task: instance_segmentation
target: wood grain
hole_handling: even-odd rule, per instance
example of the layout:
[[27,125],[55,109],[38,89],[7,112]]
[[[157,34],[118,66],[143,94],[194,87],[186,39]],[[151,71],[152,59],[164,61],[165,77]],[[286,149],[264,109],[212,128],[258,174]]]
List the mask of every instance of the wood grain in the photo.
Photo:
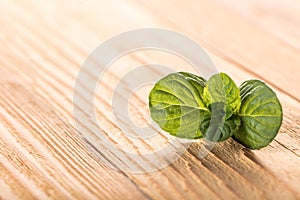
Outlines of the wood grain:
[[[16,1],[4,1],[0,8],[1,41],[0,84],[0,199],[7,199],[300,199],[300,148],[299,63],[299,17],[300,2],[292,1],[287,4],[281,0],[276,0],[274,4],[256,1],[247,1],[241,2],[216,0],[210,1],[127,1],[113,0],[108,3],[104,1],[66,1],[65,5],[58,1],[44,2]],[[104,163],[111,162],[118,168],[129,163],[133,163],[142,170],[143,166],[128,157],[124,163],[118,154],[94,152],[86,141],[82,139],[74,123],[73,106],[82,108],[87,101],[85,95],[94,91],[83,91],[79,102],[73,102],[73,91],[76,77],[81,65],[92,50],[108,38],[120,32],[146,26],[169,28],[184,33],[206,48],[219,70],[227,72],[239,83],[250,78],[260,78],[274,88],[283,106],[284,120],[279,134],[269,146],[257,151],[248,150],[231,139],[216,145],[214,149],[205,157],[198,157],[201,141],[195,143],[178,159],[167,167],[157,171],[138,174],[113,169]],[[134,139],[123,133],[113,119],[111,112],[111,98],[114,88],[122,76],[139,64],[156,63],[172,66],[174,70],[193,71],[191,66],[175,56],[160,52],[142,51],[130,54],[114,63],[101,82],[95,94],[97,118],[105,135],[115,144],[123,150],[135,152],[150,152],[164,145],[169,139],[157,129],[158,135],[151,140]],[[149,124],[146,90],[133,96],[134,102],[130,105],[137,122],[143,125]],[[93,123],[86,124],[82,123],[86,135],[94,138]],[[141,154],[140,159],[148,165],[154,164]],[[92,72],[84,72],[92,80],[98,80]],[[82,116],[87,117],[91,115],[83,110]]]

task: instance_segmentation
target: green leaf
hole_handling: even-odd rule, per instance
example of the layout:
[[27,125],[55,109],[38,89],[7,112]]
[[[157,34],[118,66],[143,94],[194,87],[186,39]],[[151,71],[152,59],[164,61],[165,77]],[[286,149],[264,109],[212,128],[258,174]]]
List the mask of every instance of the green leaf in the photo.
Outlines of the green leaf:
[[204,97],[205,103],[207,107],[210,107],[212,103],[217,102],[223,102],[225,103],[226,115],[226,119],[230,118],[232,114],[237,114],[241,104],[240,93],[239,89],[238,88],[234,82],[227,74],[223,73],[219,73],[214,75],[208,80],[207,85],[204,90]]
[[229,119],[225,120],[226,113],[225,108],[225,103],[221,102],[213,102],[211,106],[211,116],[203,121],[200,127],[200,129],[203,133],[204,137],[209,140],[214,142],[218,142],[223,141],[227,139],[233,135],[233,133],[237,131],[240,125],[240,120],[238,116],[236,115],[232,115]]
[[280,103],[275,93],[266,84],[261,81],[257,80],[250,80],[243,83],[240,87],[241,98],[242,102],[239,113],[242,125],[238,131],[234,133],[234,139],[241,143],[247,147],[253,149],[259,149],[266,146],[274,139],[278,132],[282,122],[282,108]]
[[240,118],[236,115],[232,115],[230,118],[225,121],[224,125],[221,130],[222,136],[220,140],[218,141],[223,141],[229,138],[229,137],[233,136],[234,133],[237,132],[241,124],[241,122]]
[[205,84],[205,80],[202,78],[192,74],[184,72],[180,72],[178,73],[173,73],[168,75],[157,82],[149,95],[149,106],[151,114],[151,118],[164,130],[177,137],[193,139],[203,137],[202,133],[199,128],[203,121],[210,116],[209,110],[205,107],[202,99],[202,95]]

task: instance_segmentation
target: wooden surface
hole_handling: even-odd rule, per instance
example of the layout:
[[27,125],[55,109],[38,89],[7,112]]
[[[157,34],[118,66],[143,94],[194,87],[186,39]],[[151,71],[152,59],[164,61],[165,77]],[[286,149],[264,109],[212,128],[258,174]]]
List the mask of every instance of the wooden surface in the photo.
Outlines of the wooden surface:
[[[300,199],[300,34],[300,2],[296,0],[279,0],[269,1],[249,0],[237,1],[233,0],[147,1],[128,0],[94,1],[90,0],[74,1],[14,1],[2,0],[0,4],[0,137],[0,199],[192,199]],[[228,72],[238,84],[249,78],[258,78],[263,80],[275,90],[283,106],[284,116],[282,128],[273,142],[267,147],[260,150],[252,151],[245,148],[231,139],[218,144],[205,158],[197,158],[200,144],[196,142],[177,160],[167,167],[155,172],[138,174],[114,170],[100,161],[87,147],[84,140],[79,137],[74,123],[72,98],[76,77],[81,65],[92,51],[105,40],[121,32],[144,27],[158,27],[171,29],[182,33],[192,38],[205,48],[220,71]],[[147,144],[127,138],[114,123],[111,117],[110,97],[118,79],[135,66],[151,62],[173,66],[174,70],[191,71],[191,67],[174,55],[148,50],[127,55],[115,62],[96,93],[96,112],[103,129],[115,144],[130,151],[139,151],[159,144],[160,140]],[[144,125],[149,122],[147,107],[147,88],[134,96],[130,107],[137,124]],[[94,79],[93,75],[89,73],[90,78]]]

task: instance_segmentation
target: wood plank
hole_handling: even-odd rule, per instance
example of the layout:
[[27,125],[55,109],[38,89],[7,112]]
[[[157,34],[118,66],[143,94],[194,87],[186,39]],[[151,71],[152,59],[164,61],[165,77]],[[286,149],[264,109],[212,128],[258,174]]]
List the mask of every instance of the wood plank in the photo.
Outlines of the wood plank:
[[290,1],[276,0],[271,2],[267,1],[263,2],[255,1],[243,1],[243,3],[238,3],[235,1],[220,1],[226,6],[236,12],[242,17],[247,19],[258,27],[258,28],[270,33],[275,36],[284,43],[288,44],[289,47],[297,50],[295,51],[300,51],[300,30],[299,26],[300,20],[300,5],[299,1]]
[[[57,183],[49,183],[46,185],[59,185],[72,194],[72,198],[76,197],[95,198],[95,195],[105,198],[111,198],[118,199],[125,195],[130,199],[130,195],[143,197],[136,189],[131,189],[137,192],[127,193],[121,188],[111,187],[114,185],[123,184],[127,186],[127,189],[135,186],[128,182],[127,178],[113,170],[100,165],[102,163],[92,162],[92,157],[74,135],[76,132],[72,127],[62,126],[65,120],[59,118],[49,106],[49,104],[45,105],[35,94],[34,98],[30,98],[31,92],[21,86],[7,84],[6,87],[8,90],[1,89],[1,103],[6,103],[6,111],[0,112],[6,115],[6,119],[14,120],[12,125],[7,124],[9,128],[18,127],[18,131],[15,131],[14,137],[18,140],[2,149],[8,149],[8,147],[16,147],[20,146],[19,141],[23,145],[27,143],[28,147],[19,152],[33,152],[35,147],[35,159],[25,159],[34,164],[46,163],[38,168],[40,172],[34,172],[32,165],[30,168],[31,173],[36,174],[42,174],[45,169],[49,175],[48,179],[55,179]],[[30,180],[35,177],[32,175],[26,178]],[[59,195],[59,192],[53,192],[52,195]],[[23,139],[19,132],[24,133]],[[49,195],[54,200],[57,197]],[[41,187],[38,191],[45,191]],[[34,185],[39,184],[34,182],[30,185]],[[7,91],[13,91],[10,95]],[[37,139],[40,143],[34,143]],[[47,150],[43,149],[46,145]],[[19,100],[23,98],[23,102]],[[105,175],[102,171],[106,171]],[[4,101],[3,97],[7,98]]]
[[[90,8],[82,12],[93,10],[92,16],[97,16],[98,10],[109,11],[113,17],[108,24],[116,24],[103,32],[102,27],[109,27],[106,20],[98,20],[96,26],[93,17],[80,18],[79,22],[73,18],[75,10],[64,8],[57,15],[64,30],[61,30],[56,22],[37,17],[44,12],[57,12],[56,8],[49,11],[39,5],[33,13],[29,11],[35,10],[29,5],[28,11],[21,9],[24,5],[13,7],[12,16],[17,22],[10,25],[8,19],[1,19],[1,24],[5,24],[5,41],[9,41],[5,49],[0,49],[1,54],[7,59],[0,61],[6,76],[1,75],[1,105],[0,116],[6,134],[0,134],[3,141],[3,149],[11,151],[22,161],[34,169],[34,176],[23,178],[23,173],[17,172],[23,169],[10,160],[1,171],[0,176],[8,186],[17,185],[31,198],[41,195],[28,193],[27,181],[33,181],[32,187],[38,187],[37,192],[53,198],[39,183],[34,177],[45,177],[45,185],[59,192],[52,195],[65,195],[70,197],[110,198],[114,199],[125,198],[151,198],[158,199],[201,198],[242,199],[265,198],[299,198],[299,169],[299,157],[298,150],[300,145],[299,134],[299,103],[281,90],[277,91],[285,109],[284,123],[278,138],[268,147],[259,151],[250,151],[231,140],[218,144],[206,158],[197,158],[200,143],[194,144],[192,148],[170,166],[157,172],[141,174],[134,174],[115,171],[104,165],[86,149],[85,143],[77,137],[77,132],[72,123],[72,95],[74,82],[80,65],[91,50],[105,38],[125,28],[138,27],[145,23],[152,23],[158,26],[177,27],[169,22],[160,19],[147,9],[137,10],[124,9],[120,6],[112,10],[101,8]],[[115,65],[115,69],[124,69],[119,74],[112,71],[108,75],[109,84],[104,84],[103,94],[110,95],[114,85],[123,74],[134,66],[156,60],[172,66],[176,69],[191,70],[186,64],[166,55],[161,56],[152,52],[142,52],[130,56]],[[239,82],[256,75],[242,68],[216,51],[210,52],[221,70],[229,73]],[[118,128],[108,115],[104,128],[119,145],[132,146],[132,150],[145,148],[148,144],[155,149],[155,144],[142,141],[134,141],[130,138],[116,136]],[[97,110],[99,117],[105,117],[109,112],[110,101],[97,94],[97,100],[102,103]],[[147,123],[146,100],[143,96],[137,96],[136,100],[140,109],[133,106]],[[133,17],[121,28],[116,25],[129,14]],[[2,178],[7,169],[13,169],[9,178]],[[205,37],[196,36],[197,40],[201,44]],[[6,193],[11,194],[9,187],[3,187]],[[133,8],[140,8],[140,4],[132,4]],[[91,79],[98,78],[87,72]],[[117,159],[117,155],[111,155],[110,159]],[[263,78],[272,83],[269,76]],[[114,3],[124,5],[120,0]],[[17,85],[14,79],[8,77],[18,78]],[[84,93],[81,101],[85,103]],[[84,43],[79,41],[85,37]],[[36,24],[32,28],[29,24]]]
[[[300,102],[299,89],[299,73],[298,66],[300,61],[299,52],[293,49],[287,48],[287,45],[278,40],[274,35],[268,34],[263,30],[252,24],[229,9],[214,1],[191,1],[191,3],[187,3],[180,1],[165,2],[155,1],[143,1],[143,5],[151,12],[156,14],[162,21],[166,20],[165,26],[187,32],[211,52],[214,52],[223,58],[231,60],[249,72],[264,80],[266,73],[268,78],[268,82],[281,91],[285,92]],[[286,91],[285,88],[294,88],[291,90]],[[174,9],[169,9],[171,7]]]

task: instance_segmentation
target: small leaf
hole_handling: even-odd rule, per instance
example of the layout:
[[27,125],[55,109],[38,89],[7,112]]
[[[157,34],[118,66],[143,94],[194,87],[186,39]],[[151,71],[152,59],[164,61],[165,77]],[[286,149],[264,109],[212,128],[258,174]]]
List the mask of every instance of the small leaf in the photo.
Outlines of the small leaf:
[[239,114],[242,124],[237,132],[234,133],[234,139],[241,143],[247,147],[253,149],[259,149],[266,146],[274,139],[278,132],[282,122],[282,108],[280,103],[275,93],[264,83],[258,80],[250,80],[245,82],[240,86],[240,90],[242,102]]
[[237,131],[240,125],[240,120],[238,116],[234,115],[232,115],[229,119],[225,120],[226,113],[225,108],[225,103],[221,102],[213,102],[211,106],[211,117],[207,118],[202,122],[201,129],[205,138],[211,141],[216,142],[224,141],[225,140],[232,136],[235,131]]
[[222,136],[220,140],[218,141],[223,141],[229,138],[229,137],[233,136],[234,133],[237,132],[241,124],[241,122],[240,118],[236,115],[232,115],[230,118],[225,121],[224,125],[221,130]]
[[168,75],[157,82],[149,95],[149,105],[152,119],[164,130],[177,137],[193,139],[203,137],[202,133],[199,128],[200,125],[204,119],[210,116],[209,111],[204,105],[202,98],[202,94],[205,84],[205,80],[202,78],[195,75],[184,72],[174,73]]
[[239,89],[238,88],[234,82],[227,74],[223,73],[219,73],[214,75],[208,80],[207,85],[204,90],[204,99],[207,107],[210,107],[213,102],[223,102],[225,103],[226,115],[226,119],[230,118],[232,114],[237,114],[240,107],[241,102]]

